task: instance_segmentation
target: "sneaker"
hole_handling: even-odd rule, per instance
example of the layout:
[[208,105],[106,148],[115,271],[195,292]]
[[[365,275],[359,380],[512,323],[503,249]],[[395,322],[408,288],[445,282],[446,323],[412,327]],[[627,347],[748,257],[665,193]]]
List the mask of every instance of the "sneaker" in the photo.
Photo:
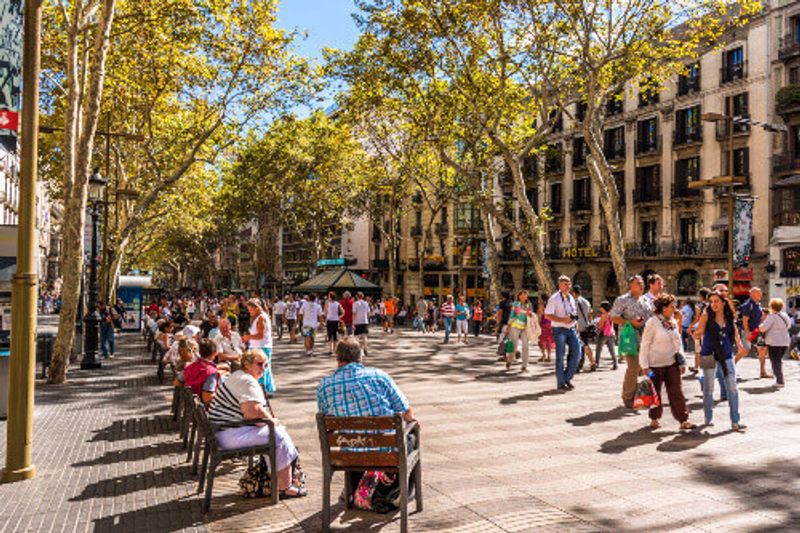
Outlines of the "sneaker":
[[744,430],[747,426],[744,425],[739,423],[732,423],[731,427],[732,431],[740,432]]
[[565,384],[567,388],[571,390],[575,388],[573,384],[570,382],[566,382]]

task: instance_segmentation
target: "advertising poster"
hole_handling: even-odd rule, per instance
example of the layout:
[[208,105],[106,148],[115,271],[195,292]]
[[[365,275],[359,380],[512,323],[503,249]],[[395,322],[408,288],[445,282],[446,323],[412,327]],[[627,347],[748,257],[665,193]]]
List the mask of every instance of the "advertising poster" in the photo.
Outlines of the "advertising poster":
[[738,197],[737,196],[735,206],[733,245],[733,259],[734,265],[739,265],[749,262],[752,251],[752,240],[753,208],[754,198]]
[[18,127],[21,90],[22,44],[22,0],[3,0],[0,4],[0,145],[8,151],[13,152],[16,148],[16,131]]

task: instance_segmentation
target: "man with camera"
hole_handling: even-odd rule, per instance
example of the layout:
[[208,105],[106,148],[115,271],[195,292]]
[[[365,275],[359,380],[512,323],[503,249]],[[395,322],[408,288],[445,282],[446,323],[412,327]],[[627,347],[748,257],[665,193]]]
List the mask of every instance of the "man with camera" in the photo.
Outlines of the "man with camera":
[[[556,343],[556,369],[557,387],[561,390],[574,389],[571,381],[576,371],[582,349],[576,328],[578,315],[575,299],[570,292],[571,282],[569,276],[561,275],[558,279],[558,291],[549,298],[544,313],[546,318],[551,321],[554,339]],[[566,368],[564,364],[567,345],[569,346]]]

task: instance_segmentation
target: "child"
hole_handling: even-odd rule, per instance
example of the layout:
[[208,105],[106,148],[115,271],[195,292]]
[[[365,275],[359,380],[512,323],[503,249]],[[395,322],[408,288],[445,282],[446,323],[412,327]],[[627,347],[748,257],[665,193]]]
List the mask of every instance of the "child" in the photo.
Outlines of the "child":
[[555,347],[551,321],[545,318],[544,311],[546,298],[541,298],[539,302],[537,313],[539,320],[541,331],[538,341],[539,346],[542,352],[542,355],[539,359],[540,362],[551,362],[551,355],[552,351]]
[[611,319],[609,314],[612,307],[608,301],[603,301],[600,305],[600,315],[598,323],[598,335],[596,345],[596,364],[599,365],[602,347],[606,346],[610,353],[613,364],[612,369],[616,370],[618,366],[615,350],[616,346],[615,333]]

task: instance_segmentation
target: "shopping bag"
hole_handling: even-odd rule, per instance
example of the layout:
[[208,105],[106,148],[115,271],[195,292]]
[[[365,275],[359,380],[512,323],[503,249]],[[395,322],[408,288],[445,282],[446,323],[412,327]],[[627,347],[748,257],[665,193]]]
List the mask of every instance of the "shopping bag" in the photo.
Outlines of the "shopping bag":
[[620,333],[618,352],[620,355],[627,356],[638,356],[638,343],[635,330],[630,322],[626,322]]
[[505,343],[505,352],[508,354],[514,352],[514,343],[511,339],[507,339]]
[[646,377],[641,377],[638,382],[633,405],[635,409],[648,409],[660,406],[660,400],[657,394],[654,386],[650,378]]

